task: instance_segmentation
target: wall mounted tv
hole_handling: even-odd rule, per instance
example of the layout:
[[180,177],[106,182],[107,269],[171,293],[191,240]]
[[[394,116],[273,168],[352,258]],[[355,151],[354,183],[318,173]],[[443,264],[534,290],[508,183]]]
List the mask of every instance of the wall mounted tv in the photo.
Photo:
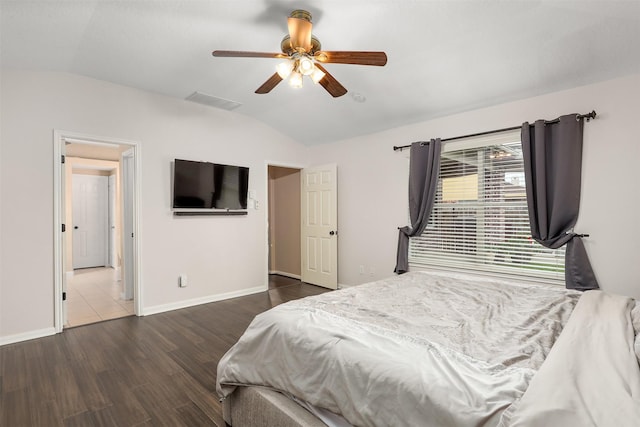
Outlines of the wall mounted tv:
[[249,168],[245,167],[179,159],[175,159],[173,171],[173,209],[179,211],[186,211],[223,210],[228,211],[247,210],[247,204],[249,173]]

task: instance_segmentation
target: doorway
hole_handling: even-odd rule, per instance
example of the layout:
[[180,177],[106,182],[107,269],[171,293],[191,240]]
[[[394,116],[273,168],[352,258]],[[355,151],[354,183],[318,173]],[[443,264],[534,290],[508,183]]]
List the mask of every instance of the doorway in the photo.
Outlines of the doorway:
[[54,235],[56,244],[54,253],[55,277],[55,325],[57,333],[66,328],[132,315],[139,313],[140,302],[137,287],[138,256],[134,230],[137,222],[136,162],[136,143],[55,132],[54,137],[56,160],[54,183],[55,225]]
[[269,289],[278,288],[300,283],[301,273],[301,264],[300,209],[301,205],[300,178],[300,168],[268,165],[268,253]]
[[275,278],[285,278],[333,289],[338,289],[337,276],[337,164],[329,164],[304,168],[267,164],[267,184],[268,222],[267,244],[268,248],[267,265],[269,273],[268,289],[295,284],[283,279],[276,282]]

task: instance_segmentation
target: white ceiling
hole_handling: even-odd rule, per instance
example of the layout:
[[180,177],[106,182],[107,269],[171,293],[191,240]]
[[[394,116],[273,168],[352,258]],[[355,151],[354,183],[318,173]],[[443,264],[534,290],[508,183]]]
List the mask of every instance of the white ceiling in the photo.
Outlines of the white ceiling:
[[[640,1],[460,1],[356,0],[349,1],[225,0],[1,0],[0,50],[2,67],[65,71],[184,99],[196,91],[242,103],[235,112],[256,118],[305,144],[329,142],[451,114],[640,72]],[[335,100],[323,88],[308,81],[301,90],[292,89],[284,81],[266,96],[253,93],[272,74],[279,60],[256,58],[213,58],[210,51],[218,49],[278,52],[281,39],[287,32],[286,17],[293,9],[307,9],[313,14],[314,32],[325,50],[382,50],[388,54],[388,64],[383,68],[329,63],[326,67],[350,92]],[[366,99],[357,103],[355,93]]]

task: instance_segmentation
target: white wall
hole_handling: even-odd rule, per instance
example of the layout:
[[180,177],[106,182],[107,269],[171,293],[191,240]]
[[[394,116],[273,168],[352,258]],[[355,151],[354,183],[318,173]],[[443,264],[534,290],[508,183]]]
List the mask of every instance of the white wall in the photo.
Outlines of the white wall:
[[[83,77],[56,73],[28,73],[3,70],[1,77],[0,188],[0,343],[53,331],[53,129],[141,142],[142,153],[141,238],[143,305],[147,313],[266,286],[266,218],[264,210],[250,211],[247,217],[201,217],[173,218],[170,209],[170,164],[174,157],[244,165],[251,168],[250,184],[262,206],[266,206],[266,162],[288,164],[337,162],[339,183],[339,283],[354,284],[392,275],[395,262],[397,227],[406,223],[408,152],[392,152],[392,146],[435,137],[447,137],[512,126],[540,118],[552,118],[566,113],[596,110],[599,118],[585,125],[582,207],[577,231],[592,234],[585,243],[602,289],[640,298],[640,197],[638,165],[640,158],[640,75],[634,76],[460,114],[322,146],[306,148],[266,126],[237,113],[228,112]],[[189,274],[189,288],[176,286],[179,273]],[[360,275],[358,266],[365,265],[365,274]]]
[[[250,166],[250,189],[255,190],[262,207],[266,205],[266,160],[296,164],[302,163],[306,148],[261,123],[234,112],[220,110],[79,76],[56,73],[32,73],[3,70],[1,78],[2,92],[1,105],[2,111],[0,181],[0,258],[3,267],[0,273],[0,342],[52,330],[54,309],[53,284],[53,130],[57,129],[92,135],[140,142],[142,155],[141,180],[141,227],[138,236],[141,240],[143,304],[146,313],[178,305],[260,288],[266,289],[267,277],[266,250],[266,215],[263,209],[250,211],[248,216],[220,217],[174,217],[171,212],[170,166],[174,157]],[[177,285],[180,272],[189,275],[189,286],[181,289]]]
[[[640,298],[640,185],[640,74],[628,77],[455,115],[335,143],[311,148],[308,154],[316,162],[338,162],[339,242],[339,283],[355,284],[391,275],[394,267],[397,241],[397,227],[407,222],[407,152],[393,152],[392,146],[438,137],[443,138],[514,126],[541,118],[550,119],[573,112],[585,113],[595,109],[598,115],[597,119],[585,124],[583,160],[583,173],[580,217],[576,227],[577,232],[591,234],[584,242],[602,289]],[[359,265],[365,265],[365,275],[359,273]]]

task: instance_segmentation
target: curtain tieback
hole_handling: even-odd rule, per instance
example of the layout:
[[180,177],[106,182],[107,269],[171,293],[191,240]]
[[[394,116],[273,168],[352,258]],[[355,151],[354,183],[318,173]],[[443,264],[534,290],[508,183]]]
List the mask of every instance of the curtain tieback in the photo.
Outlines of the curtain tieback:
[[580,234],[572,232],[566,232],[565,234],[558,236],[554,238],[544,239],[534,237],[534,241],[535,240],[542,245],[547,248],[553,249],[557,249],[563,246],[574,238],[576,237],[581,238],[585,237],[589,237],[589,234]]
[[411,227],[407,226],[403,226],[405,227],[398,227],[398,230],[407,236],[410,237],[412,233],[412,231]]

